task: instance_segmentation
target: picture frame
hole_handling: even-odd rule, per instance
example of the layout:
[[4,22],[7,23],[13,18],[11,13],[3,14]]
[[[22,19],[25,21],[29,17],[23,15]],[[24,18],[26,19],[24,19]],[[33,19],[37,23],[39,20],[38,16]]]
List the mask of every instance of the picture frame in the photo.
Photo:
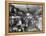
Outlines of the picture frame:
[[[44,33],[45,31],[45,3],[39,2],[30,2],[18,1],[6,1],[5,4],[5,32],[6,36],[10,36],[11,34],[11,36],[15,35],[19,35],[28,34],[33,34]],[[9,26],[10,20],[9,19],[10,15],[9,17],[9,11],[10,9],[9,4],[21,4],[19,5],[23,4],[21,5],[27,5],[27,4],[29,5],[33,5],[42,6],[42,32],[9,32],[10,28]]]

